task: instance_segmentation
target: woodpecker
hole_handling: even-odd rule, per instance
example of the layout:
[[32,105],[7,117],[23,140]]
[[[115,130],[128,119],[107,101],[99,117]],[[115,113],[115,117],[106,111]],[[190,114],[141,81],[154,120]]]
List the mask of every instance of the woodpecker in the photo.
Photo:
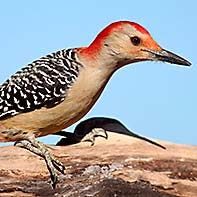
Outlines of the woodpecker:
[[50,134],[56,133],[66,128],[82,118],[92,107],[101,94],[105,86],[115,71],[125,65],[142,61],[162,61],[180,65],[191,66],[190,62],[160,47],[145,28],[135,22],[123,21],[119,21],[111,24],[101,31],[92,43],[87,47],[64,49],[48,55],[32,62],[14,74],[0,86],[0,142],[15,141],[15,146],[24,148],[42,157],[45,161],[50,174],[53,188],[57,182],[57,171],[64,173],[64,165],[53,157],[42,143],[37,141],[36,138]]
[[147,138],[134,133],[135,132],[130,131],[125,125],[118,120],[113,118],[99,117],[93,117],[95,118],[90,118],[80,122],[74,129],[74,133],[63,131],[61,131],[54,134],[65,137],[63,138],[55,145],[62,146],[78,143],[82,141],[87,141],[91,142],[92,147],[93,146],[95,142],[95,138],[98,137],[102,137],[108,140],[108,136],[107,131],[121,134],[137,138],[145,141],[164,149],[166,149],[165,147]]

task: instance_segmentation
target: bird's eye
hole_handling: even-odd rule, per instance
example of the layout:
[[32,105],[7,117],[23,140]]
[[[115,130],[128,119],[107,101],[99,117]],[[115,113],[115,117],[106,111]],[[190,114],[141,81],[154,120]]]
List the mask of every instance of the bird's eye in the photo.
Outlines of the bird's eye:
[[140,45],[141,41],[139,37],[135,36],[130,38],[133,45],[136,46]]

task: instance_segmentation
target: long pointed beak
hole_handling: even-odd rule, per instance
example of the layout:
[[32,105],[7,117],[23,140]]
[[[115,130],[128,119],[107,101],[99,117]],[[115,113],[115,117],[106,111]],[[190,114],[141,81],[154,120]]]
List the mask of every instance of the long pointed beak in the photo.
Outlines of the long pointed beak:
[[161,61],[170,63],[175,64],[187,66],[190,66],[191,64],[190,62],[183,58],[171,52],[164,49],[162,49],[159,51],[147,49],[143,49],[143,51],[148,52],[150,56],[151,60]]

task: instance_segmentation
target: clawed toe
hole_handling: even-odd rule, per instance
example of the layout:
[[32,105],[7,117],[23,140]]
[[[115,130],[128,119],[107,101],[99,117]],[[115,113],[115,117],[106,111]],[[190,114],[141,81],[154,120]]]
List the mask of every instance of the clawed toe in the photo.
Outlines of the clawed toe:
[[55,188],[58,180],[56,170],[64,174],[65,166],[59,161],[53,157],[42,143],[38,142],[34,139],[30,139],[32,140],[22,140],[15,143],[15,147],[16,146],[23,148],[24,148],[41,157],[45,160],[47,167],[50,173],[51,182],[51,186],[54,188]]
[[96,137],[101,137],[107,139],[108,139],[108,135],[106,131],[107,130],[105,130],[101,128],[94,128],[91,132],[86,135],[82,140],[82,142],[91,142],[91,146],[92,146],[96,143],[95,142]]
[[65,166],[59,161],[53,158],[52,161],[53,164],[56,169],[57,170],[63,174],[64,174],[65,168]]

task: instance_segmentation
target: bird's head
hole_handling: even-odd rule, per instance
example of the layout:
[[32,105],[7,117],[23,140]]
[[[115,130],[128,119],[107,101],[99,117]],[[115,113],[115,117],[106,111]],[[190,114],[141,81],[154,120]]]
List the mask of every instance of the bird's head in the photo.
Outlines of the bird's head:
[[99,61],[101,56],[105,64],[110,64],[113,62],[118,67],[131,63],[150,60],[151,61],[159,61],[168,62],[173,64],[177,64],[181,65],[190,66],[191,64],[190,62],[175,54],[166,50],[161,47],[157,43],[146,29],[140,25],[136,23],[127,21],[118,21],[120,22],[115,22],[106,27],[104,30],[99,33],[95,40],[91,43],[89,47],[85,48],[83,52],[90,57],[95,59],[99,59]]

